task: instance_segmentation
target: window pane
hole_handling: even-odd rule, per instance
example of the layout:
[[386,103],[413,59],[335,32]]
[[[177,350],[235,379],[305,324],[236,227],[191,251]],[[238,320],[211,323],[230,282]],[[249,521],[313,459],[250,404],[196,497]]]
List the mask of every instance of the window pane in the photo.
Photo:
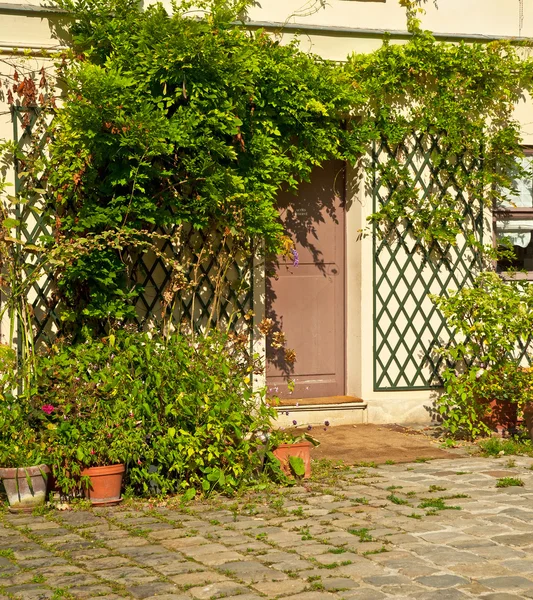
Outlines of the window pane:
[[512,245],[525,248],[531,243],[531,236],[533,229],[533,221],[529,220],[514,220],[502,221],[498,220],[496,223],[496,233],[498,240],[504,237],[509,239]]
[[[520,208],[524,207],[531,208],[533,207],[533,178],[530,176],[514,180],[514,185],[519,195],[509,195],[507,199],[502,202],[502,207],[513,208]],[[533,156],[527,155],[520,162],[523,167],[531,170],[533,163]]]
[[[507,238],[511,243],[516,257],[512,259],[502,259],[498,261],[498,271],[514,270],[523,271],[533,271],[533,221],[518,221],[512,222],[508,221],[506,222],[497,222],[497,229],[496,233],[497,239]],[[504,227],[509,224],[509,228]]]

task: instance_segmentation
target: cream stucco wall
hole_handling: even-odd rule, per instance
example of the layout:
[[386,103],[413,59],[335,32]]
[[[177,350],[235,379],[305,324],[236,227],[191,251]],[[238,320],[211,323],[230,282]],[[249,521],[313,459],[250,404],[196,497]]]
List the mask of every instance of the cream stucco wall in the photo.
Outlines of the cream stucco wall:
[[[272,21],[280,23],[295,23],[306,25],[336,26],[358,28],[405,30],[405,11],[396,0],[375,1],[369,0],[329,0],[325,2],[318,0],[266,0],[249,9],[248,18],[253,21]],[[533,3],[525,1],[521,5],[519,0],[437,0],[437,6],[430,0],[424,7],[426,13],[422,18],[424,26],[433,31],[443,33],[477,34],[505,36],[533,36]]]

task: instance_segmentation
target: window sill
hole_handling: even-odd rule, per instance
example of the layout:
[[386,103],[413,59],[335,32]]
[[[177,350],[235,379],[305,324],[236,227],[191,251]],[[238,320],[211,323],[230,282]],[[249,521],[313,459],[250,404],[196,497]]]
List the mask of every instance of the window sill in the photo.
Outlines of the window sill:
[[533,281],[533,271],[528,272],[517,272],[512,274],[509,272],[498,272],[498,275],[505,281]]

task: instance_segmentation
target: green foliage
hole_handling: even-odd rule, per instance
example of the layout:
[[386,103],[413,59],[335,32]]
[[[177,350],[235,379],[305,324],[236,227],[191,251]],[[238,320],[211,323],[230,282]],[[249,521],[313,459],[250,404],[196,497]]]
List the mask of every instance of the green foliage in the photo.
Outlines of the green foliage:
[[[70,11],[75,53],[57,67],[68,92],[56,114],[52,133],[47,190],[51,199],[50,222],[55,232],[49,243],[124,231],[140,232],[189,224],[195,229],[226,231],[234,245],[249,254],[254,251],[254,240],[264,240],[267,250],[278,252],[290,249],[276,210],[276,197],[281,188],[294,190],[324,160],[341,159],[355,164],[375,140],[384,140],[393,151],[393,159],[381,165],[380,178],[389,191],[388,201],[370,219],[384,235],[397,225],[406,226],[414,237],[431,248],[455,244],[463,225],[465,206],[475,203],[490,207],[511,185],[511,168],[521,154],[518,125],[513,118],[513,104],[531,84],[532,63],[507,42],[444,44],[420,28],[417,18],[418,2],[403,0],[412,37],[406,44],[385,44],[373,53],[352,55],[343,66],[301,51],[296,41],[283,45],[263,31],[248,32],[237,24],[249,1],[204,0],[201,4],[206,11],[200,19],[188,1],[175,2],[171,16],[158,3],[144,9],[131,0],[64,0],[61,4]],[[75,257],[57,270],[64,317],[73,328],[121,321],[133,315],[130,302],[141,292],[131,266],[138,252],[134,245],[117,248],[110,243]],[[412,135],[423,136],[430,165],[427,192],[416,187],[406,165]],[[468,243],[481,252],[480,240],[467,234]],[[429,143],[432,136],[439,137],[439,151]],[[346,115],[358,115],[358,119],[346,123]]]
[[31,426],[35,421],[35,412],[26,403],[20,402],[16,396],[17,388],[21,380],[25,378],[25,373],[18,367],[16,354],[14,350],[5,345],[0,344],[0,467],[25,467],[34,466],[45,463],[46,449],[40,440],[37,431]]
[[304,476],[305,472],[305,465],[304,460],[300,457],[293,456],[289,456],[289,464],[292,474],[296,477],[300,478]]
[[[520,56],[516,48],[504,41],[485,44],[449,44],[437,42],[430,32],[421,30],[415,18],[409,24],[414,36],[405,44],[391,44],[386,40],[380,49],[368,55],[356,54],[351,57],[345,68],[362,88],[369,99],[364,111],[365,120],[372,120],[373,137],[387,143],[394,158],[379,165],[379,178],[387,189],[388,199],[370,219],[384,236],[398,227],[407,227],[413,236],[427,247],[444,249],[449,244],[455,244],[465,220],[465,208],[478,205],[490,207],[512,187],[510,174],[515,166],[517,156],[521,156],[519,124],[513,119],[513,104],[519,100],[524,89],[531,86],[532,64]],[[428,160],[428,181],[421,187],[415,186],[413,177],[406,165],[413,152],[410,142],[414,133],[422,137],[427,156],[416,156],[419,165]],[[466,243],[481,250],[479,241],[471,237]],[[432,144],[432,135],[438,139],[438,147]],[[473,233],[471,222],[466,229]]]
[[258,447],[263,442],[256,436],[269,428],[272,412],[250,388],[251,375],[256,367],[237,338],[214,333],[202,338],[174,334],[165,339],[158,335],[121,331],[101,339],[91,339],[79,344],[58,344],[47,355],[37,359],[34,388],[22,404],[30,406],[37,421],[34,426],[47,446],[51,465],[60,487],[67,493],[79,488],[81,468],[123,462],[128,466],[128,486],[139,494],[150,495],[182,491],[194,495],[196,489],[206,493],[216,490],[231,492],[252,477],[260,467]]
[[348,533],[357,536],[361,542],[370,542],[374,541],[374,539],[367,528],[360,528],[352,527],[347,529]]
[[393,504],[400,505],[407,505],[410,503],[405,499],[401,498],[396,495],[391,493],[391,494],[387,496],[387,499],[393,503]]
[[531,342],[530,337],[533,326],[533,288],[525,281],[514,280],[505,282],[495,273],[485,271],[477,277],[472,288],[465,288],[448,296],[430,296],[443,314],[453,335],[449,343],[438,350],[450,366],[443,371],[445,393],[437,400],[437,408],[450,435],[474,438],[489,431],[483,420],[490,411],[489,405],[492,400],[517,404],[522,407],[532,399],[533,374],[531,369],[520,367],[522,350],[526,355],[531,356]]
[[519,486],[524,486],[524,482],[521,479],[512,477],[505,477],[497,480],[496,487],[499,488],[503,488],[516,486],[521,487]]
[[494,437],[480,440],[476,443],[484,456],[490,456],[497,457],[507,455],[520,455],[533,456],[533,445],[530,439],[521,439],[515,438],[505,439]]
[[433,510],[460,510],[460,507],[456,506],[450,506],[445,504],[445,498],[423,498],[421,502],[417,507],[422,509],[429,508]]
[[[137,3],[120,1],[95,3],[77,2],[68,4],[75,16],[72,28],[80,60],[74,60],[60,72],[67,82],[67,97],[56,115],[50,153],[48,189],[52,194],[56,233],[71,238],[127,228],[135,230],[190,224],[194,229],[230,231],[236,244],[263,239],[267,249],[278,252],[284,248],[283,231],[275,204],[281,187],[296,188],[299,181],[308,179],[313,167],[331,158],[355,158],[364,148],[339,124],[345,110],[359,94],[343,71],[327,62],[299,50],[296,42],[284,46],[262,31],[250,33],[230,23],[239,15],[216,2],[209,3],[210,13],[200,20],[186,11],[187,3],[179,3],[170,17],[159,4],[142,10]],[[86,319],[127,318],[126,301],[139,292],[128,280],[129,275],[124,255],[110,247],[80,257],[63,270],[60,285],[67,307],[82,309]]]

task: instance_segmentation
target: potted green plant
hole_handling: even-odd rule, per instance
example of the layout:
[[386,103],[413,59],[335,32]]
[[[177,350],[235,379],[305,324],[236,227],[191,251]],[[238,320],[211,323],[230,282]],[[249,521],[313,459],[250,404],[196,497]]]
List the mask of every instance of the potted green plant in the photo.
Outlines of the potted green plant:
[[9,511],[14,512],[30,512],[37,507],[45,504],[48,490],[50,469],[45,463],[45,452],[39,439],[39,434],[32,429],[30,425],[24,423],[23,411],[15,404],[2,404],[0,411],[0,475],[9,503]]
[[111,505],[121,502],[121,488],[127,460],[137,459],[145,437],[140,423],[136,418],[121,387],[124,375],[113,368],[113,346],[107,341],[89,340],[79,345],[60,344],[36,360],[32,398],[39,398],[42,436],[47,447],[56,485],[60,493],[69,496],[83,494],[95,505]]
[[41,455],[38,450],[28,450],[28,446],[21,447],[13,444],[9,447],[2,445],[0,456],[0,477],[8,499],[10,512],[31,512],[36,508],[45,504],[49,487],[50,468],[44,463]]
[[[288,477],[298,477],[309,478],[311,475],[311,457],[310,452],[313,447],[317,446],[321,443],[310,434],[311,426],[307,426],[307,429],[303,431],[291,430],[287,431],[277,430],[272,432],[269,437],[270,457],[278,461],[282,472]],[[297,426],[295,420],[293,425]]]
[[444,392],[436,401],[436,410],[451,435],[474,438],[494,432],[502,433],[510,432],[516,427],[518,412],[526,406],[531,396],[531,373],[522,366],[525,359],[532,357],[531,332],[533,328],[533,289],[527,281],[518,280],[504,281],[495,272],[483,272],[477,276],[472,286],[443,296],[430,296],[441,312],[454,336],[435,352],[442,357]]
[[25,401],[16,397],[14,393],[19,383],[18,378],[19,373],[16,354],[14,350],[5,345],[0,345],[0,476],[9,501],[9,509],[13,512],[30,511],[45,503],[50,471],[43,458],[46,454],[46,449],[41,439],[39,423],[34,417],[33,412]]

